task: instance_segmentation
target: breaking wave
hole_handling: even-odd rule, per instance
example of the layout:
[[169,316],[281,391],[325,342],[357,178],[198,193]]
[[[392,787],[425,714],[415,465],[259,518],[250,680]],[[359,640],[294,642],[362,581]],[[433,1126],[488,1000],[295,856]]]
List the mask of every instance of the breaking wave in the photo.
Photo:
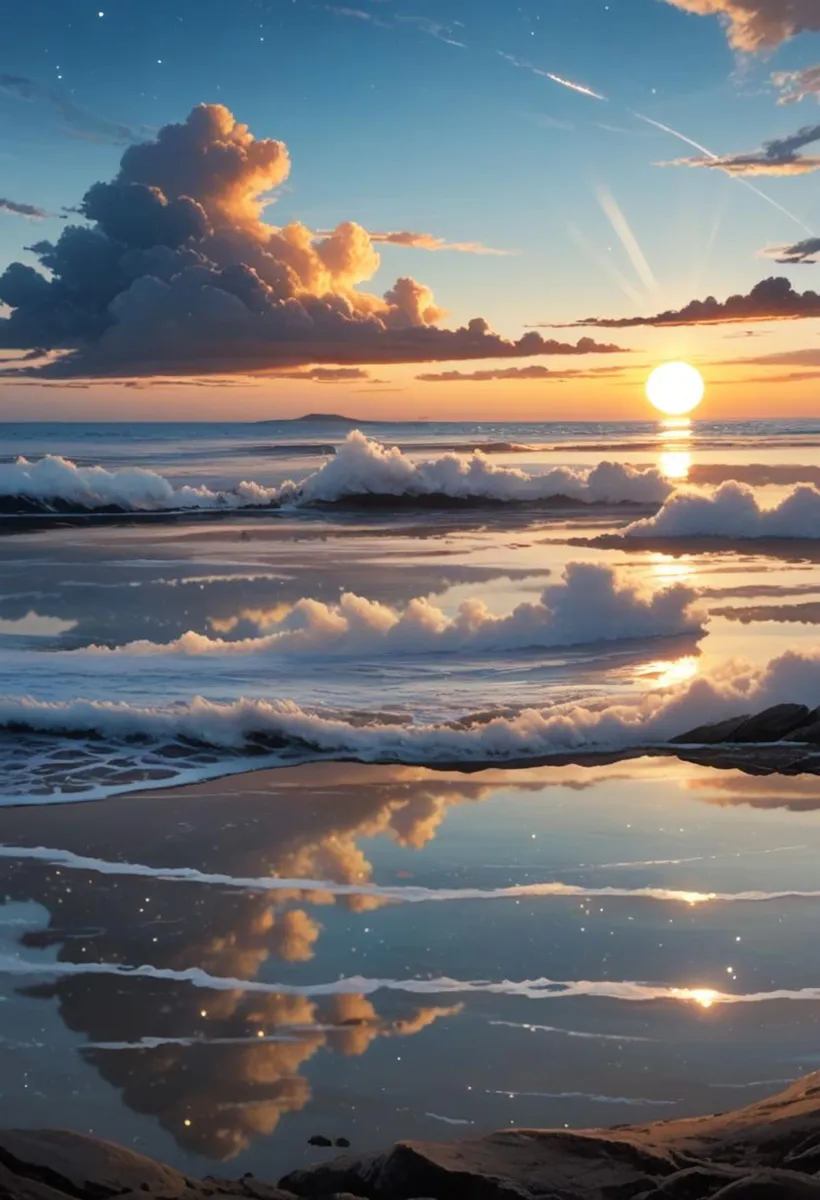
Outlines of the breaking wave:
[[146,706],[81,699],[55,703],[16,697],[0,699],[0,804],[45,803],[84,799],[236,773],[244,769],[323,759],[438,766],[521,765],[569,754],[619,752],[658,747],[696,726],[762,710],[777,703],[801,703],[814,707],[820,694],[820,651],[811,653],[787,652],[760,669],[735,660],[712,672],[673,687],[614,700],[608,697],[500,713],[474,713],[454,721],[424,722],[397,715],[308,710],[291,701],[245,699],[221,704],[198,696],[185,705]]
[[740,539],[776,538],[781,539],[820,539],[820,490],[809,484],[798,485],[772,508],[761,508],[755,490],[745,484],[728,480],[711,493],[690,489],[682,489],[672,494],[655,515],[632,523],[622,533],[629,538],[663,538],[724,537]]
[[168,644],[139,640],[114,649],[97,646],[66,652],[74,656],[91,653],[141,654],[230,655],[266,652],[359,655],[469,651],[508,651],[703,633],[706,614],[696,605],[697,591],[679,583],[656,592],[606,566],[583,563],[568,564],[561,582],[546,588],[537,602],[520,604],[509,616],[494,615],[483,601],[475,597],[463,602],[453,618],[423,597],[412,599],[402,610],[345,592],[337,603],[329,604],[313,599],[301,599],[286,611],[275,631],[268,635],[231,641],[190,631]]
[[552,501],[592,504],[661,504],[672,488],[659,471],[604,461],[588,472],[556,467],[544,474],[530,474],[519,469],[495,465],[488,456],[478,451],[468,455],[447,454],[417,464],[397,447],[387,447],[354,430],[325,464],[300,482],[289,480],[277,488],[243,480],[230,490],[215,491],[205,486],[176,486],[156,471],[135,466],[110,470],[101,466],[81,466],[59,455],[49,455],[35,462],[21,457],[11,464],[0,464],[0,514],[109,512],[136,513],[304,506],[359,502],[496,503],[542,503]]

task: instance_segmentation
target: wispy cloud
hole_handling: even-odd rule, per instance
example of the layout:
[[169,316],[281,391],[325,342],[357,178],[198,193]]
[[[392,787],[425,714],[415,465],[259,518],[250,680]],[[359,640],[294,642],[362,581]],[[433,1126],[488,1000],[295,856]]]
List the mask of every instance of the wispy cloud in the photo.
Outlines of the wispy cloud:
[[789,245],[780,245],[766,247],[759,252],[759,257],[773,259],[781,264],[800,265],[811,265],[820,261],[820,238],[812,237]]
[[663,166],[683,166],[721,170],[733,176],[786,176],[806,174],[820,169],[820,156],[805,156],[800,153],[801,149],[820,140],[820,124],[801,128],[794,134],[765,142],[760,150],[732,155],[719,156],[706,152],[703,158],[690,157],[659,164]]
[[24,76],[0,73],[0,91],[17,99],[31,103],[39,102],[48,106],[61,120],[64,131],[72,136],[105,144],[124,145],[150,135],[150,130],[143,126],[135,127],[100,116],[78,105],[58,91],[43,86]]
[[[403,230],[383,232],[379,231],[368,233],[372,243],[387,244],[433,252],[454,252],[487,256],[512,256],[518,251],[496,249],[479,242],[450,242],[443,238],[427,233]],[[332,236],[332,231],[318,231],[315,236],[321,238]]]
[[[4,212],[9,214],[23,217],[32,220],[43,220],[55,215],[37,206],[26,203],[15,202],[7,198],[0,197],[0,212]],[[66,219],[63,215],[57,219]]]
[[782,93],[778,101],[779,105],[788,105],[800,102],[804,99],[813,96],[820,100],[820,64],[804,69],[805,70],[775,73],[772,77],[772,82]]
[[586,370],[570,369],[555,371],[539,365],[531,365],[515,368],[480,369],[470,372],[452,370],[436,373],[426,373],[416,376],[417,380],[425,382],[444,382],[449,383],[472,382],[549,380],[560,382],[569,379],[619,375],[626,368],[616,367],[603,367]]

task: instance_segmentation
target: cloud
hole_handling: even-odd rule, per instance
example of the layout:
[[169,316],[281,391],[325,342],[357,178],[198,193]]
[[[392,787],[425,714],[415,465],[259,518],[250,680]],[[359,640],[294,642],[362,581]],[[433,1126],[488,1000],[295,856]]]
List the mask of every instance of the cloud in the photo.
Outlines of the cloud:
[[820,31],[820,8],[815,0],[666,0],[671,4],[687,12],[702,15],[715,15],[722,18],[727,27],[730,44],[740,51],[756,53],[772,49],[799,33]]
[[706,614],[696,606],[697,592],[681,584],[656,592],[602,564],[570,563],[561,582],[547,587],[537,602],[520,604],[507,616],[496,616],[479,597],[464,601],[453,618],[421,596],[412,600],[401,610],[346,592],[334,605],[308,599],[298,601],[270,635],[238,641],[216,640],[192,631],[165,645],[141,640],[116,649],[94,646],[68,653],[75,655],[104,654],[214,656],[278,653],[336,654],[344,656],[445,652],[472,653],[525,650],[650,637],[670,637],[702,634]]
[[[607,328],[626,328],[644,326],[686,326],[816,318],[820,316],[820,294],[814,291],[798,292],[794,290],[789,280],[783,277],[770,277],[755,285],[748,295],[736,294],[721,302],[711,296],[703,300],[694,300],[679,310],[672,310],[649,316],[626,318],[607,318],[593,317],[574,322],[573,326]],[[567,326],[550,326],[554,328],[563,328]]]
[[93,184],[80,206],[91,226],[68,226],[56,243],[42,241],[31,248],[49,276],[17,261],[0,276],[0,301],[12,309],[11,317],[0,319],[0,346],[22,349],[38,346],[67,351],[59,359],[19,373],[53,378],[246,373],[314,365],[354,366],[371,363],[422,362],[616,352],[584,338],[576,345],[547,340],[530,331],[514,342],[493,333],[481,317],[454,331],[438,326],[445,314],[425,284],[402,277],[381,297],[358,288],[380,268],[380,257],[366,229],[348,220],[320,239],[299,221],[278,229],[261,221],[271,193],[288,179],[291,159],[283,142],[257,138],[222,105],[199,105],[182,124],[165,125],[154,140],[128,147],[113,182]]
[[6,198],[0,197],[0,211],[34,220],[42,220],[52,215],[45,210],[36,206],[29,204],[16,202]]
[[820,261],[820,237],[811,237],[790,245],[765,247],[760,253],[759,257],[770,258],[781,264],[798,265],[811,265]]
[[339,383],[364,380],[374,383],[381,381],[370,379],[367,372],[359,368],[322,368],[317,367],[303,371],[278,373],[277,378],[312,381],[322,383]]
[[772,82],[782,93],[778,101],[779,105],[786,105],[798,103],[812,95],[820,99],[820,64],[797,71],[778,72],[772,75]]
[[[433,252],[456,252],[488,256],[509,256],[517,252],[488,247],[478,242],[449,242],[432,234],[409,231],[396,231],[392,232],[370,232],[369,236],[372,242],[378,244],[390,244],[404,247],[421,249]],[[316,236],[329,236],[325,233]]]
[[620,374],[622,367],[608,367],[588,370],[570,370],[555,371],[540,365],[530,365],[524,367],[498,368],[465,372],[454,370],[437,373],[426,373],[416,376],[417,380],[428,382],[474,382],[543,380],[561,381],[572,378],[583,378],[602,375],[606,376]]
[[31,103],[43,103],[61,119],[63,131],[71,136],[104,144],[125,145],[148,135],[150,131],[144,126],[135,127],[100,116],[74,103],[58,91],[43,86],[26,77],[0,73],[0,91],[15,98]]
[[718,169],[734,176],[789,176],[806,174],[820,169],[820,157],[802,155],[798,152],[802,147],[820,141],[820,125],[802,127],[795,134],[765,142],[761,150],[741,154],[720,156],[687,157],[658,164],[664,166],[686,166],[699,168]]
[[663,538],[718,537],[740,539],[772,538],[815,539],[820,537],[820,490],[809,484],[798,485],[773,507],[760,507],[755,489],[735,481],[727,481],[711,493],[688,489],[679,490],[669,497],[655,516],[632,523],[622,531],[625,538]]

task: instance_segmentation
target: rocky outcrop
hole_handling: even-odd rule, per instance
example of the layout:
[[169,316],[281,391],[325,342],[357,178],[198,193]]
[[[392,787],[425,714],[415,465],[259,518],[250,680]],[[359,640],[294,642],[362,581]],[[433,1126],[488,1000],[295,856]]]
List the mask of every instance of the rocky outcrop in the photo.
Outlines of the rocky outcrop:
[[375,1200],[411,1200],[418,1196],[442,1200],[674,1200],[820,1200],[820,1125],[820,1072],[802,1080],[774,1098],[728,1114],[637,1126],[622,1126],[606,1131],[506,1131],[453,1144],[401,1143],[386,1153],[365,1157],[349,1156],[286,1176],[280,1185],[302,1197],[321,1197],[340,1190]]
[[820,708],[811,711],[807,706],[798,704],[779,704],[753,716],[745,715],[710,725],[700,726],[671,739],[671,745],[766,744],[783,742],[820,745]]
[[773,1098],[727,1114],[592,1131],[511,1130],[455,1143],[400,1143],[384,1153],[347,1156],[285,1176],[278,1188],[247,1176],[237,1181],[191,1178],[109,1142],[63,1131],[13,1131],[0,1134],[0,1196],[7,1200],[195,1200],[217,1196],[242,1197],[246,1200],[294,1200],[295,1196],[331,1200],[415,1200],[426,1197],[432,1200],[820,1200],[820,1071],[801,1080]]

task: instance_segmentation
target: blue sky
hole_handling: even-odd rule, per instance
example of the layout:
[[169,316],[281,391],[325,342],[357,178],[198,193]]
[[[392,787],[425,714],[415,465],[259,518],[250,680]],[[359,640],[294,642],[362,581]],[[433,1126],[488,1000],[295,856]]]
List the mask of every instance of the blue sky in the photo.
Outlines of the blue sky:
[[[496,257],[383,247],[381,270],[370,287],[379,293],[407,272],[429,284],[453,325],[479,314],[506,337],[518,337],[526,324],[596,315],[623,316],[681,306],[694,297],[744,291],[775,269],[755,256],[766,244],[795,242],[820,226],[820,194],[815,175],[750,180],[793,214],[794,220],[726,173],[655,165],[694,151],[636,116],[643,113],[721,154],[745,151],[820,118],[813,99],[798,106],[778,105],[771,72],[802,69],[820,61],[820,36],[808,33],[789,41],[766,57],[738,59],[717,19],[688,14],[661,0],[353,0],[334,6],[302,0],[30,0],[5,14],[0,72],[33,81],[37,99],[0,89],[0,195],[53,212],[78,204],[91,182],[114,178],[123,148],[112,141],[110,123],[123,123],[144,137],[203,102],[225,104],[256,136],[285,140],[294,162],[290,178],[264,219],[278,225],[296,218],[319,230],[353,219],[371,230],[412,229],[515,253]],[[0,269],[13,259],[35,263],[23,249],[35,239],[59,237],[64,221],[28,221],[0,211]],[[604,210],[604,197],[613,197],[649,266],[650,278],[635,265]],[[777,344],[806,346],[817,331],[812,322],[777,334]],[[776,268],[801,289],[820,286],[809,267]],[[570,89],[502,55],[593,89],[606,102]]]

